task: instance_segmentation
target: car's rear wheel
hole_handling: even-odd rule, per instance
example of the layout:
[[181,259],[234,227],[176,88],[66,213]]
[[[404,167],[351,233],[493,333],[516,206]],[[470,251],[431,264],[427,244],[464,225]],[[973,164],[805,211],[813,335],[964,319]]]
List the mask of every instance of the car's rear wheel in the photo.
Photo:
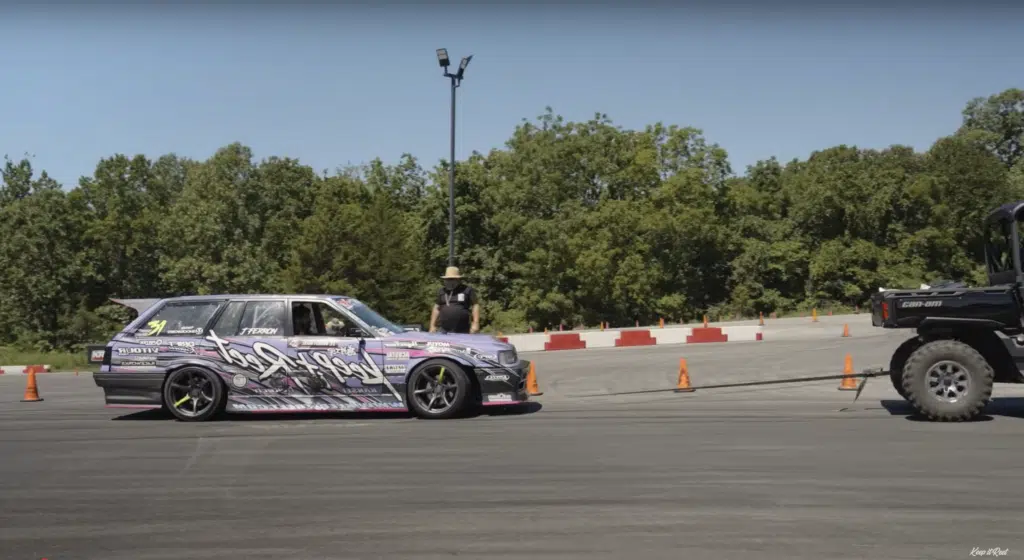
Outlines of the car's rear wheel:
[[180,421],[208,421],[222,410],[224,403],[225,389],[222,380],[215,374],[203,368],[195,367],[186,367],[170,373],[165,382],[163,390],[164,406]]
[[472,386],[468,376],[462,368],[451,362],[444,360],[430,360],[425,362],[411,374],[407,387],[407,399],[410,409],[419,417],[425,419],[445,419],[454,417],[463,412],[470,401]]

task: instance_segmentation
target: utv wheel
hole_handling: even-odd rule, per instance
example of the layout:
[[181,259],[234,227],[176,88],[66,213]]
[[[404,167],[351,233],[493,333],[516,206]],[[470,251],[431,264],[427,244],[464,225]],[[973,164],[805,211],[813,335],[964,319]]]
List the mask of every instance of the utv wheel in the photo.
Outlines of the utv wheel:
[[429,360],[416,369],[410,377],[407,386],[407,399],[410,409],[421,419],[446,419],[451,418],[463,412],[470,400],[472,385],[466,372],[456,364],[443,360]]
[[902,384],[908,400],[919,413],[934,421],[956,422],[969,420],[977,416],[988,403],[991,396],[994,376],[994,371],[981,354],[969,345],[953,340],[939,340],[922,345],[908,359],[903,370]]
[[164,385],[163,394],[164,406],[180,421],[207,421],[220,412],[224,404],[225,390],[223,382],[217,375],[203,368],[188,367],[169,373]]

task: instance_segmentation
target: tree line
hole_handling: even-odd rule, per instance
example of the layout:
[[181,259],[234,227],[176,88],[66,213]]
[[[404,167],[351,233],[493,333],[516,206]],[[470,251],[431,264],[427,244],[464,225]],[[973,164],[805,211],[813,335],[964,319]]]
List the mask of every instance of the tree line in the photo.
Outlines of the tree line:
[[[911,287],[940,278],[983,283],[981,218],[991,207],[1024,197],[1024,90],[1011,89],[966,103],[961,126],[923,152],[901,145],[869,150],[840,144],[785,163],[771,157],[735,174],[726,151],[694,128],[657,123],[640,130],[623,130],[602,113],[585,122],[567,122],[551,110],[516,127],[505,147],[456,163],[456,259],[482,297],[482,326],[489,331],[517,332],[609,322],[613,326],[693,319],[862,305],[877,287]],[[346,294],[359,298],[396,322],[426,324],[447,258],[448,161],[428,171],[409,153],[393,166],[377,161],[327,174],[286,156],[256,161],[250,148],[235,142],[201,162],[171,154],[153,158],[118,154],[104,159],[72,189],[63,187],[28,161],[6,158],[0,190],[0,344],[41,351],[79,349],[83,343],[102,341],[129,321],[132,313],[109,299],[191,294],[281,292]]]

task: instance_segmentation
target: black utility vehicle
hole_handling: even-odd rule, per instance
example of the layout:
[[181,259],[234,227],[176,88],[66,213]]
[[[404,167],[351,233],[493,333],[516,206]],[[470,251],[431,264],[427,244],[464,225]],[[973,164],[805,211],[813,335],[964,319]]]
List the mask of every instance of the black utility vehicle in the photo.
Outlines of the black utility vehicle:
[[989,287],[964,287],[885,291],[872,294],[872,322],[875,327],[916,329],[917,335],[900,346],[891,358],[889,373],[895,389],[922,414],[934,421],[962,421],[971,419],[980,414],[991,398],[993,383],[1024,383],[1024,274],[1022,270],[1024,251],[1019,223],[1024,216],[1024,200],[996,208],[984,220],[986,236],[985,255]]

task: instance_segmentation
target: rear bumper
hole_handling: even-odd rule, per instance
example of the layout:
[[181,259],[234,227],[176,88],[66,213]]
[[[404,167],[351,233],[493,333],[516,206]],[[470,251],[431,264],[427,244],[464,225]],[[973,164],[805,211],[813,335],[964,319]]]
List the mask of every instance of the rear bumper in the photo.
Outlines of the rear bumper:
[[94,373],[94,381],[98,387],[103,388],[106,405],[160,406],[163,404],[162,391],[165,376],[163,372],[153,373],[104,373]]

